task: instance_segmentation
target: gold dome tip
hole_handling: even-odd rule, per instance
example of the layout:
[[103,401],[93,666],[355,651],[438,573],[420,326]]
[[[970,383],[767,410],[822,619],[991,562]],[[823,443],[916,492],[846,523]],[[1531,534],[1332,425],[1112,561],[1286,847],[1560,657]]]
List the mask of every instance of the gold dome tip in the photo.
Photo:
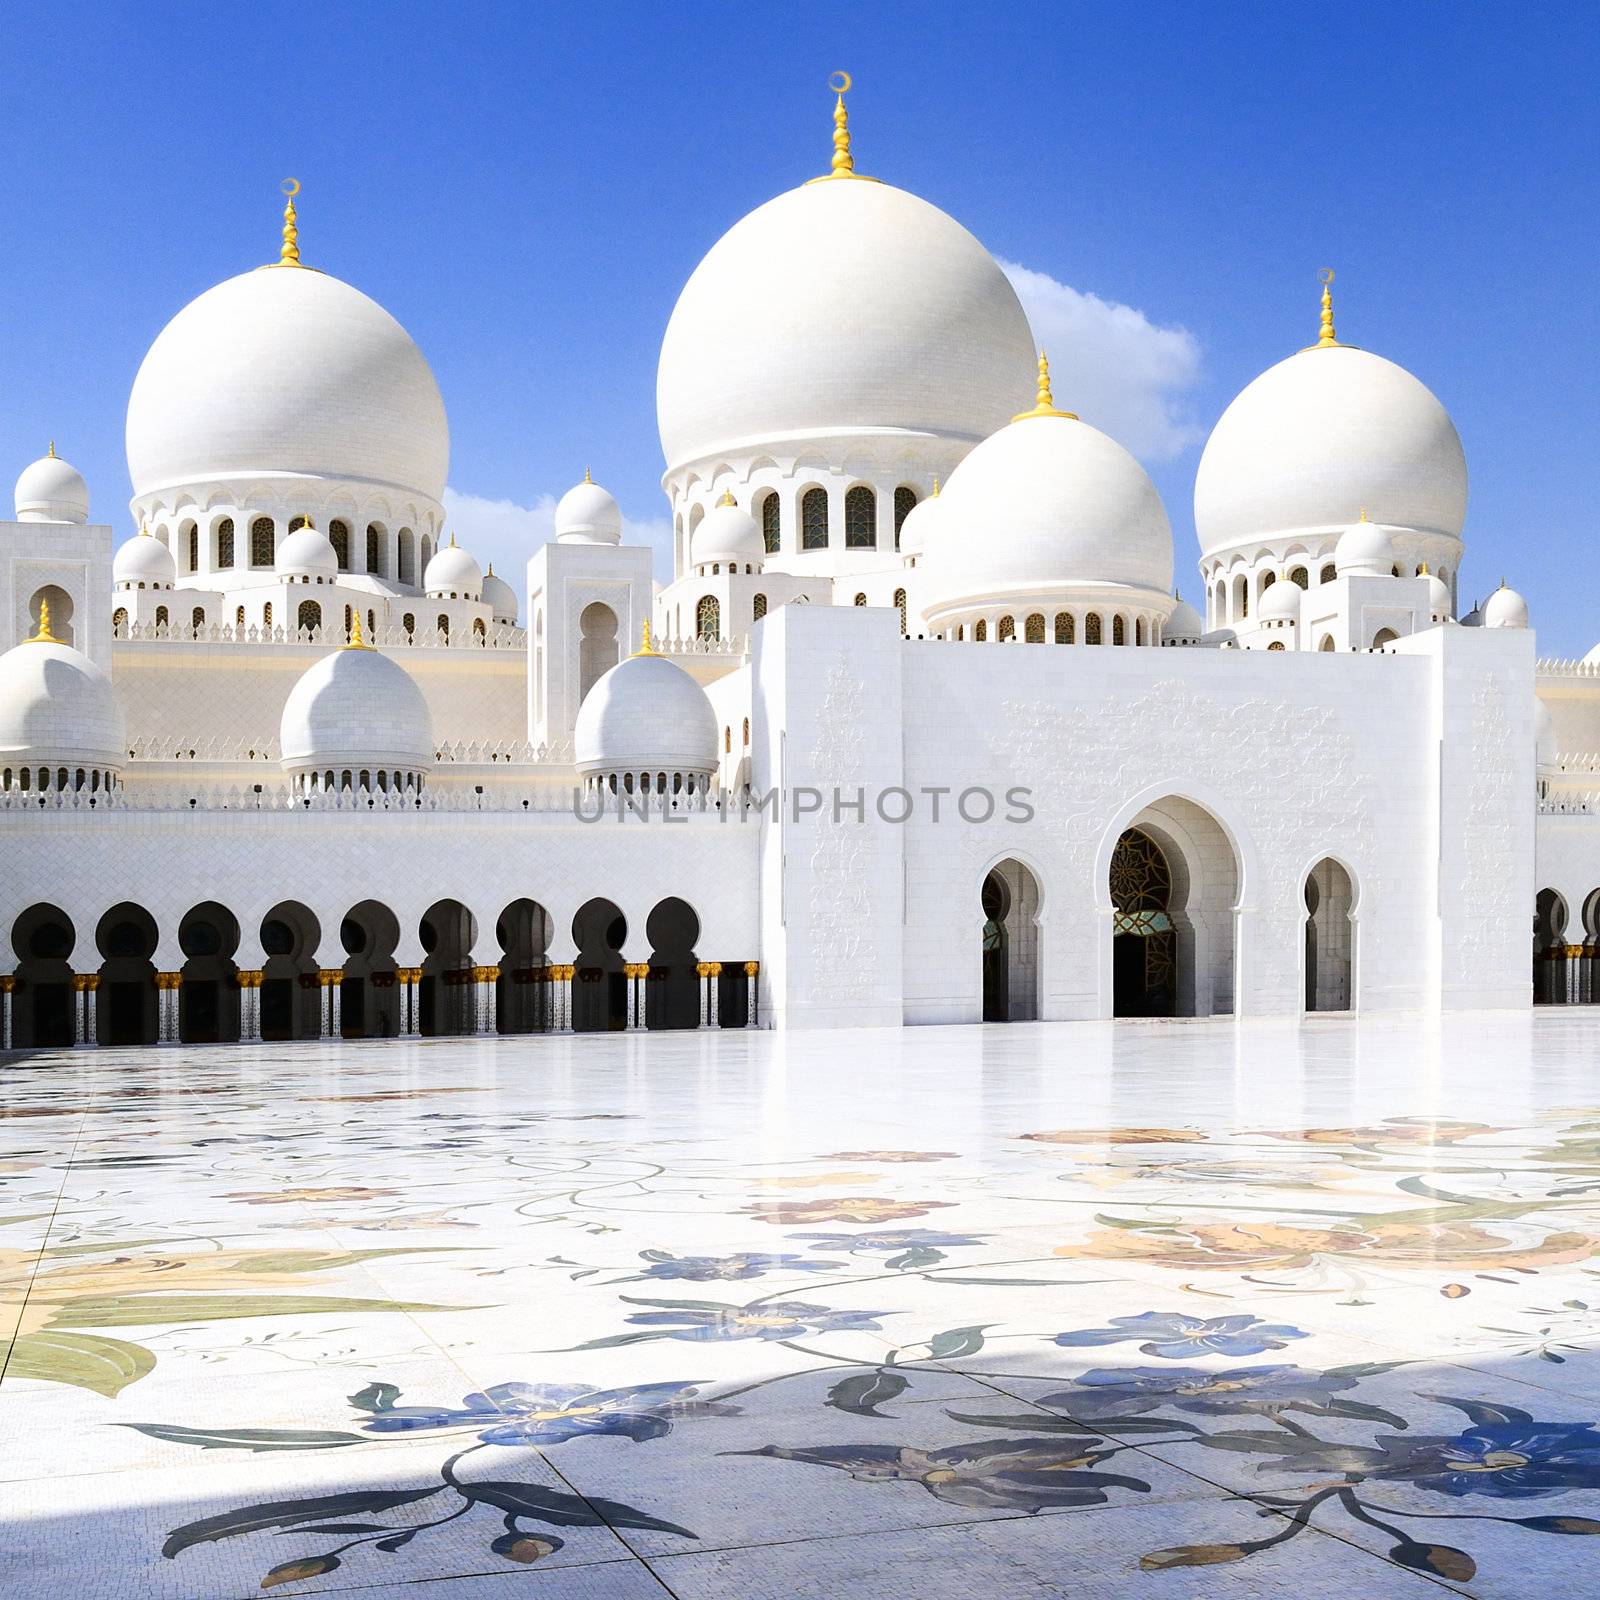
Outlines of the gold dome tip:
[[367,650],[372,648],[365,643],[362,627],[360,608],[352,608],[352,625],[350,637],[344,648],[354,650]]
[[844,95],[851,89],[853,80],[848,72],[840,70],[830,74],[828,81],[828,90],[836,95],[836,102],[833,114],[834,129],[832,140],[834,148],[829,173],[808,181],[813,183],[836,179],[860,179],[864,181],[877,181],[855,171]]
[[737,502],[730,489],[726,489],[722,497],[718,503],[719,507],[736,506]]
[[642,624],[641,644],[639,650],[635,652],[635,656],[653,656],[660,653],[654,649],[651,638],[651,626],[647,617]]
[[584,476],[584,483],[592,485],[593,481],[590,468],[586,465]]
[[37,629],[26,642],[62,643],[51,632],[50,624],[49,601],[41,596]]
[[1035,407],[1013,417],[1013,422],[1039,417],[1054,417],[1069,420],[1079,420],[1075,413],[1059,410],[1054,403],[1047,354],[1041,349],[1038,359],[1038,372]]
[[278,265],[296,267],[302,266],[298,244],[297,214],[294,199],[301,189],[299,179],[287,178],[278,186],[285,197],[285,206],[283,215],[282,242]]
[[56,454],[55,441],[52,439],[49,444],[47,459],[56,459]]
[[1331,290],[1331,285],[1336,276],[1332,268],[1322,268],[1318,276],[1323,286],[1321,294],[1319,336],[1313,348],[1333,348],[1340,346],[1335,334]]

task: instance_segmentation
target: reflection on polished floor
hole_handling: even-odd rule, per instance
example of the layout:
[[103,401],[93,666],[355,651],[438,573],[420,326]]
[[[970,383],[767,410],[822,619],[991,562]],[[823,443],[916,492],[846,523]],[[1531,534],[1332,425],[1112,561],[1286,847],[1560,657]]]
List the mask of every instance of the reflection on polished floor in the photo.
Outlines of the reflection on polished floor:
[[1547,1596],[1600,1590],[1600,1079],[1600,1019],[1578,1010],[1431,1020],[1049,1024],[784,1035],[727,1032],[15,1054],[0,1064],[0,1594],[36,1600],[361,1592],[412,1597],[757,1597],[1051,1596]]

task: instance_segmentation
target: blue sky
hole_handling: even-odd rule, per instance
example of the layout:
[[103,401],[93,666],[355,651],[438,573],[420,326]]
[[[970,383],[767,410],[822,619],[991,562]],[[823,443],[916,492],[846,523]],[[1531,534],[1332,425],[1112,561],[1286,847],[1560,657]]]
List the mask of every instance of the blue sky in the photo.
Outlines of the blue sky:
[[1596,285],[1599,7],[1493,4],[951,6],[561,5],[13,4],[6,31],[20,41],[0,104],[9,246],[0,258],[0,475],[20,470],[51,438],[88,475],[97,516],[129,532],[122,408],[141,354],[170,315],[212,283],[275,255],[281,177],[299,176],[304,256],[374,295],[412,331],[435,368],[452,421],[452,487],[463,540],[508,568],[536,537],[547,502],[591,466],[647,538],[663,515],[653,401],[657,346],[678,289],[706,249],[743,212],[826,167],[831,129],[826,73],[848,68],[857,165],[945,207],[1025,277],[1066,398],[1141,453],[1167,501],[1185,596],[1199,600],[1189,494],[1204,433],[1246,381],[1314,336],[1318,267],[1335,266],[1340,336],[1405,364],[1441,396],[1461,430],[1473,479],[1462,593],[1471,599],[1506,576],[1529,596],[1543,653],[1582,653],[1600,636],[1593,596],[1600,336]]

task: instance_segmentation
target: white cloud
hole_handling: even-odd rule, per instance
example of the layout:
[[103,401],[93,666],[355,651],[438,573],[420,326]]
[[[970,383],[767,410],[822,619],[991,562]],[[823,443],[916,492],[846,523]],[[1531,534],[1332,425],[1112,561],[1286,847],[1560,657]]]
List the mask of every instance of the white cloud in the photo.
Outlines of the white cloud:
[[1000,261],[1027,312],[1036,340],[1050,355],[1056,405],[1075,412],[1148,462],[1173,458],[1205,435],[1191,414],[1186,397],[1200,381],[1201,351],[1197,339],[1184,328],[1158,326],[1138,309],[1101,298],[1017,263]]
[[[531,505],[465,493],[446,487],[443,498],[448,528],[455,533],[459,541],[485,568],[492,560],[498,574],[519,585],[519,575],[538,547],[553,537],[556,495],[540,494]],[[636,519],[623,515],[623,542],[652,547],[658,565],[671,569],[671,532],[668,518]]]

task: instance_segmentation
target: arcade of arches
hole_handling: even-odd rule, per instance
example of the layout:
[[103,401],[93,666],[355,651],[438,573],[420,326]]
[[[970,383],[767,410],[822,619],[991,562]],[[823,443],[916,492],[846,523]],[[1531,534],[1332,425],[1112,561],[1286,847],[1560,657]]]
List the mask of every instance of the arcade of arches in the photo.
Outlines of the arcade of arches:
[[1536,895],[1533,924],[1533,999],[1535,1004],[1600,1004],[1600,888],[1592,889],[1583,900],[1575,924],[1566,898],[1555,889],[1546,887]]
[[571,925],[577,952],[570,964],[549,959],[556,927],[547,908],[523,897],[504,907],[493,931],[500,958],[493,966],[473,962],[480,940],[476,920],[465,904],[442,898],[425,912],[416,931],[424,959],[416,968],[396,964],[402,929],[394,911],[375,899],[356,903],[339,920],[340,966],[321,966],[325,929],[308,905],[286,900],[268,910],[259,927],[260,968],[244,969],[237,963],[242,931],[237,917],[220,902],[201,902],[183,915],[176,932],[182,965],[158,971],[159,929],[150,912],[131,902],[112,907],[93,928],[78,928],[61,908],[44,902],[24,909],[11,926],[15,971],[0,976],[0,1049],[236,1041],[751,1027],[756,1024],[759,962],[704,960],[699,917],[683,899],[664,898],[645,919],[649,961],[624,962],[627,920],[616,905],[598,898],[581,907]]

